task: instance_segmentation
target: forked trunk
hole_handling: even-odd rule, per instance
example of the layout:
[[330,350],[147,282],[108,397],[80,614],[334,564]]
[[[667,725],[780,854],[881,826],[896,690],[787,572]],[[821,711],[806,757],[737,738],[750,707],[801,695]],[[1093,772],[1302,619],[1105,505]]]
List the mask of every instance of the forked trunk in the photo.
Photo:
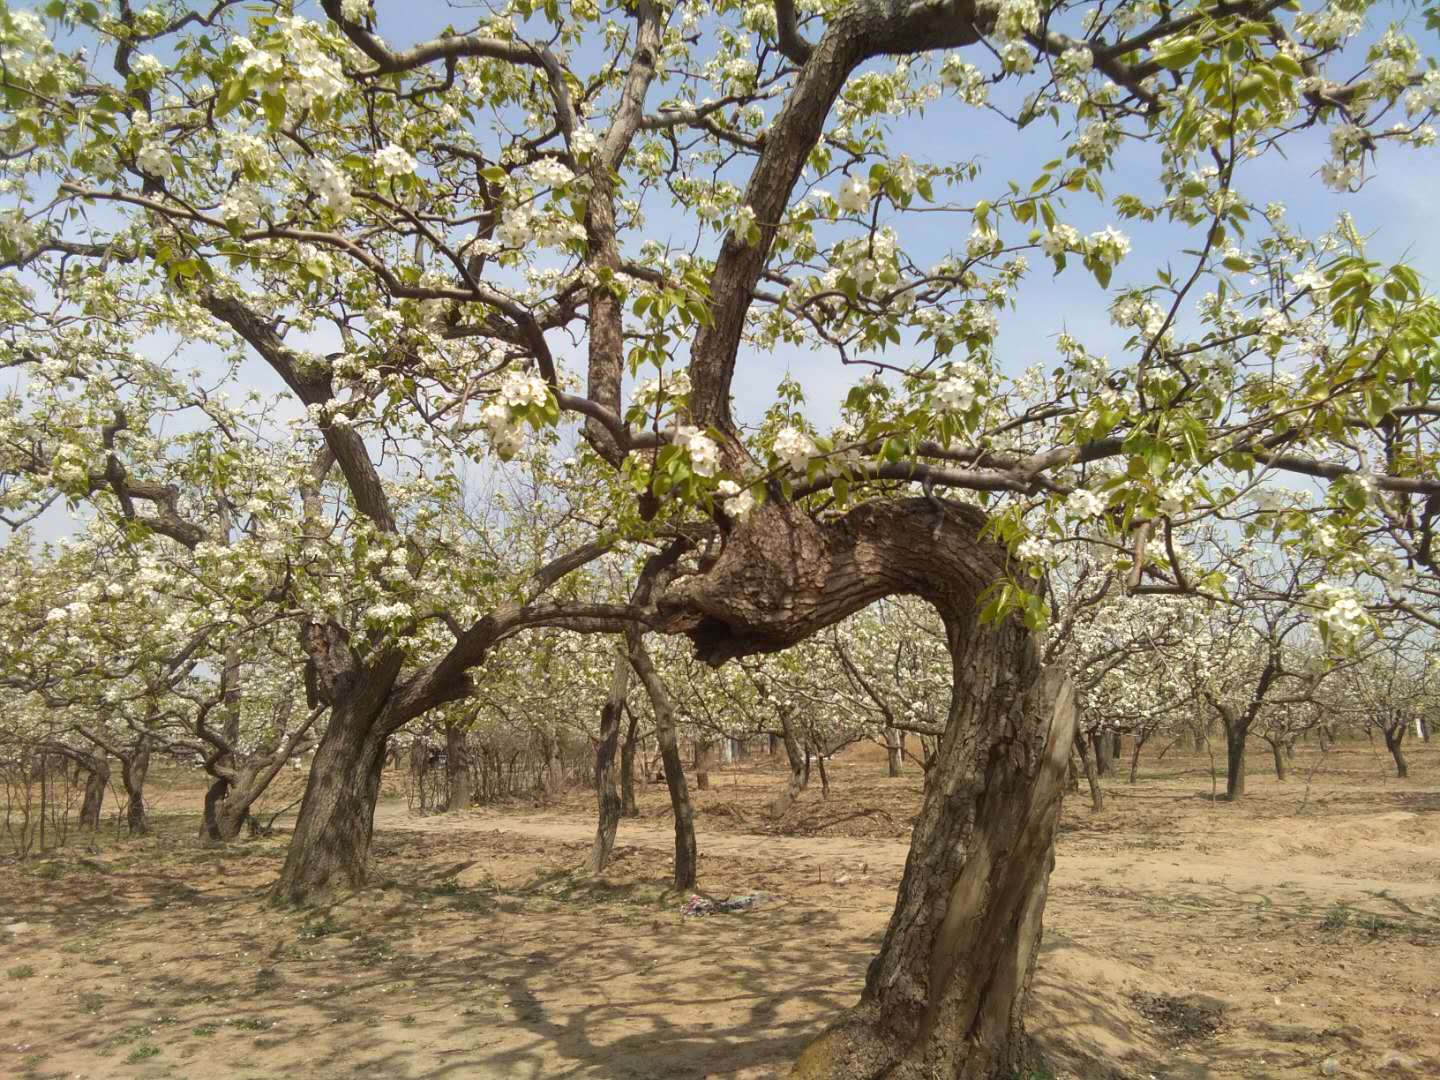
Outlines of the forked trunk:
[[938,608],[946,629],[954,679],[949,717],[926,774],[924,799],[889,929],[869,969],[862,999],[804,1051],[792,1075],[817,1080],[931,1080],[991,1080],[1016,1074],[1024,1058],[1023,1014],[1037,952],[1067,762],[1075,725],[1073,690],[1062,663],[1043,670],[1036,641],[1014,615],[985,628],[978,624],[981,595],[1005,576],[1007,552],[979,539],[986,520],[980,511],[935,499],[866,502],[838,519],[818,522],[784,503],[766,502],[726,537],[724,549],[706,574],[677,579],[657,605],[667,628],[689,634],[701,659],[717,665],[732,657],[788,648],[882,597],[899,593],[919,595]]
[[1090,742],[1093,752],[1094,768],[1097,775],[1104,776],[1109,772],[1109,757],[1103,735],[1097,731],[1091,734]]
[[104,797],[110,774],[109,766],[102,755],[97,754],[90,757],[88,764],[83,765],[86,775],[86,784],[79,819],[80,827],[93,830],[98,829],[101,824]]
[[337,889],[356,889],[365,885],[368,854],[387,743],[383,725],[376,722],[376,705],[352,699],[335,704],[325,734],[316,750],[287,857],[270,897],[279,903],[308,904],[324,898]]
[[1397,729],[1385,731],[1385,739],[1387,747],[1391,753],[1397,769],[1397,777],[1403,779],[1408,777],[1408,763],[1403,751],[1403,741],[1405,730],[1403,721]]
[[676,711],[671,697],[645,649],[638,630],[627,634],[631,664],[644,685],[650,698],[655,717],[657,740],[660,746],[665,778],[671,801],[675,832],[674,885],[679,890],[694,889],[698,875],[698,857],[693,824],[693,813],[675,729]]
[[446,746],[447,796],[446,810],[450,812],[464,811],[473,804],[473,790],[466,729],[459,723],[452,723],[445,728]]
[[975,626],[972,618],[950,625],[957,686],[950,721],[925,784],[925,798],[889,928],[869,971],[860,1003],[807,1048],[790,1075],[809,1080],[930,1080],[997,1080],[1020,1075],[1024,1051],[1023,1014],[1041,938],[1043,912],[1074,722],[1073,689],[1061,668],[1042,672],[1029,634],[1013,626],[992,630]]
[[144,787],[150,761],[150,745],[147,737],[142,736],[130,754],[122,759],[122,782],[127,796],[126,818],[128,830],[131,835],[147,835],[150,829],[147,809],[144,799]]
[[589,863],[590,873],[597,874],[603,872],[610,858],[622,812],[622,803],[618,785],[617,766],[620,732],[620,721],[629,682],[630,663],[627,653],[622,650],[616,658],[607,698],[601,709],[600,733],[596,751],[595,778],[598,813],[597,829]]

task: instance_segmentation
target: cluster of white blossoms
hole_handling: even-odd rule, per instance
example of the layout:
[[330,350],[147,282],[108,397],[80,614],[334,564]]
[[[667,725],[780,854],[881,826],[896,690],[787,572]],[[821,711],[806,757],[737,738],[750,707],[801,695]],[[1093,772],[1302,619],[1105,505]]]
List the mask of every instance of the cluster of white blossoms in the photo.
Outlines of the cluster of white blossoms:
[[407,151],[392,141],[374,155],[374,164],[388,177],[414,174],[417,167],[416,159]]
[[288,51],[294,63],[296,77],[287,94],[288,100],[301,110],[307,109],[320,102],[329,102],[343,93],[347,86],[340,63],[322,50],[316,37],[317,24],[302,18],[281,18],[280,22]]
[[517,207],[506,211],[495,233],[495,238],[503,246],[509,248],[523,248],[532,243],[544,248],[562,248],[568,241],[585,239],[586,235],[583,224],[560,214],[536,214],[525,208]]
[[341,0],[341,15],[347,20],[358,23],[363,22],[369,13],[371,5],[370,0]]
[[136,165],[143,174],[159,179],[165,179],[173,175],[175,166],[169,147],[159,142],[145,142],[136,153]]
[[723,499],[722,505],[726,515],[737,521],[744,521],[753,510],[756,504],[753,493],[747,488],[743,489],[734,480],[724,479],[717,486],[717,492]]
[[659,377],[648,378],[637,385],[634,394],[635,402],[645,406],[652,406],[664,400],[687,396],[691,389],[688,371],[680,370],[664,377],[663,384]]
[[1057,77],[1079,77],[1092,70],[1094,62],[1094,56],[1090,47],[1086,45],[1075,45],[1066,49],[1054,63],[1054,70]]
[[414,614],[411,605],[403,601],[395,601],[390,603],[380,603],[370,606],[365,613],[366,623],[384,625],[410,618]]
[[1108,161],[1119,142],[1121,134],[1120,125],[1110,121],[1096,121],[1086,125],[1072,144],[1070,149],[1081,161],[1092,167],[1104,165]]
[[1054,544],[1043,537],[1029,536],[1017,546],[1016,554],[1022,560],[1046,563],[1050,562],[1054,556]]
[[8,80],[14,82],[38,82],[47,77],[54,77],[66,88],[76,83],[78,73],[66,64],[47,36],[42,20],[30,11],[13,10],[8,13],[8,27],[0,19],[0,66],[5,69]]
[[676,428],[673,441],[687,452],[692,470],[696,476],[711,477],[718,471],[720,459],[718,444],[699,428],[693,426],[683,425]]
[[310,158],[301,167],[301,175],[305,182],[320,198],[327,207],[338,214],[346,212],[352,203],[350,180],[339,166],[324,158]]
[[1162,513],[1168,515],[1174,515],[1182,512],[1193,493],[1193,479],[1184,477],[1167,482],[1160,490],[1159,507]]
[[489,430],[492,443],[497,453],[506,458],[514,455],[523,447],[525,435],[523,419],[515,417],[514,410],[526,407],[544,405],[548,400],[549,390],[543,379],[533,373],[513,371],[506,375],[499,388],[480,412],[481,420]]
[[131,74],[148,85],[152,85],[166,74],[169,70],[166,64],[157,57],[149,54],[142,54],[131,60]]
[[1327,628],[1332,637],[1348,641],[1359,635],[1370,624],[1370,618],[1355,588],[1323,582],[1314,591],[1325,606],[1318,616],[1318,621]]
[[220,216],[227,222],[233,222],[245,226],[252,226],[263,218],[268,204],[262,191],[258,184],[247,182],[239,182],[232,185],[225,195],[220,205]]
[[773,442],[773,452],[791,468],[803,472],[817,449],[812,439],[804,432],[792,426],[787,425],[778,431]]
[[558,188],[570,183],[575,179],[575,174],[564,163],[552,158],[541,158],[527,167],[527,173],[538,186],[549,188]]
[[1035,31],[1039,25],[1039,10],[1035,0],[1000,0],[986,4],[981,8],[994,11],[994,23],[991,35],[996,39],[1003,42],[1014,42],[1022,40],[1027,33]]
[[988,77],[980,68],[959,59],[958,54],[949,54],[942,64],[940,75],[941,84],[954,90],[957,97],[968,104],[975,106],[984,106],[988,101],[989,88]]
[[862,178],[847,176],[840,189],[840,193],[836,200],[841,209],[848,213],[864,213],[868,208],[872,197],[872,193],[868,181]]
[[1077,489],[1067,497],[1064,507],[1064,512],[1068,517],[1078,520],[1088,520],[1099,516],[1104,513],[1108,501],[1098,494],[1087,489]]
[[1356,124],[1346,122],[1336,125],[1330,132],[1331,159],[1322,165],[1319,172],[1322,183],[1327,187],[1338,192],[1350,191],[1364,177],[1363,162],[1364,147],[1369,138],[1365,130]]
[[944,410],[954,412],[965,412],[971,409],[979,395],[985,379],[984,372],[976,365],[969,363],[953,365],[935,384],[933,393],[935,402]]
[[1153,338],[1161,332],[1166,320],[1166,312],[1159,305],[1137,292],[1127,292],[1120,295],[1111,305],[1111,321],[1118,327],[1136,329],[1148,337]]
[[1061,223],[1056,225],[1045,233],[1041,239],[1041,248],[1047,256],[1054,258],[1068,251],[1078,249],[1081,243],[1079,231],[1070,225]]
[[1131,246],[1129,238],[1111,225],[1104,229],[1093,233],[1087,239],[1087,247],[1092,254],[1103,262],[1115,265],[1129,253]]

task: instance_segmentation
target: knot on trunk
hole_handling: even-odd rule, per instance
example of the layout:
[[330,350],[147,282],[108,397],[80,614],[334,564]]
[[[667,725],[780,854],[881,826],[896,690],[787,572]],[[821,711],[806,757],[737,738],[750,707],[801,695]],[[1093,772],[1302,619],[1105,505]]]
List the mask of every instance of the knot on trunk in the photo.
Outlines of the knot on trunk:
[[771,502],[728,532],[720,555],[704,573],[676,580],[656,599],[662,628],[691,637],[698,658],[715,667],[735,657],[786,649],[888,595],[916,594],[949,611],[973,611],[981,591],[1005,572],[1005,550],[979,539],[986,517],[971,506],[921,498],[864,503],[832,521],[818,521],[793,505]]

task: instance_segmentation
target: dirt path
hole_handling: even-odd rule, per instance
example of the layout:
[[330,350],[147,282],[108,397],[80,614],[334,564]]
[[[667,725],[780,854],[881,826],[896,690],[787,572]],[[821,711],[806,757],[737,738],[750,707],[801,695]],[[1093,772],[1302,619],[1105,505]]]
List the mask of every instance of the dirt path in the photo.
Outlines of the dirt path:
[[[592,840],[592,808],[581,792],[547,812],[418,815],[391,799],[377,813],[371,887],[322,911],[278,911],[263,900],[285,850],[285,836],[216,849],[196,845],[194,812],[158,816],[162,835],[0,868],[0,1076],[74,1078],[386,1080],[779,1080],[807,1041],[857,996],[892,909],[908,846],[899,838],[918,803],[918,776],[893,781],[857,770],[842,774],[827,802],[808,792],[784,827],[827,835],[758,835],[773,776],[729,777],[697,797],[702,886],[712,894],[765,891],[776,898],[745,915],[685,918],[668,883],[673,838],[662,789],[641,793],[642,819],[622,821],[613,867],[598,881],[578,872]],[[1382,784],[1353,767],[1307,790],[1254,778],[1252,802],[1235,807],[1203,798],[1194,766],[1139,785],[1108,784],[1109,806],[1098,816],[1073,799],[1063,820],[1028,1024],[1058,1080],[1308,1080],[1320,1074],[1381,1080],[1440,1075],[1440,794],[1424,780]],[[1440,755],[1416,753],[1420,777],[1440,776]],[[174,792],[176,808],[198,806],[198,789]]]

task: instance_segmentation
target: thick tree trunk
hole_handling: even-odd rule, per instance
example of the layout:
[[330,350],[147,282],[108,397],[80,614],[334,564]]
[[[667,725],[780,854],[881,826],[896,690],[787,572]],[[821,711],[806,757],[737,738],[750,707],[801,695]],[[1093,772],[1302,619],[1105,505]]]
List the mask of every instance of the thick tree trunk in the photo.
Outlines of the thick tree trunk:
[[322,900],[338,888],[356,889],[365,885],[368,854],[388,738],[377,718],[379,706],[355,696],[334,704],[326,731],[316,751],[288,853],[271,895],[276,902],[304,904]]
[[1403,741],[1405,730],[1403,721],[1393,732],[1389,730],[1385,731],[1385,741],[1388,749],[1392,755],[1397,769],[1397,777],[1403,779],[1408,777],[1408,763],[1403,751]]
[[894,914],[859,1004],[807,1048],[793,1075],[828,1080],[948,1078],[962,1080],[1008,1076],[1019,1068],[1024,1052],[1023,1013],[1038,945],[1067,757],[1074,738],[1073,690],[1061,664],[1043,672],[1036,642],[1014,615],[995,626],[978,625],[979,597],[1006,574],[1007,552],[979,539],[986,517],[970,507],[919,498],[868,502],[833,520],[818,522],[780,501],[768,501],[725,537],[724,549],[706,573],[677,579],[657,601],[661,625],[690,636],[701,659],[715,665],[733,657],[787,648],[888,594],[917,594],[934,604],[946,625],[954,684],[947,728],[935,746]]
[[1288,769],[1282,742],[1277,741],[1270,743],[1272,752],[1277,780],[1286,781],[1288,777]]
[[892,727],[887,727],[884,733],[887,755],[887,774],[891,779],[901,776],[902,758],[902,749],[898,730]]
[[596,751],[595,778],[598,812],[597,830],[588,866],[592,874],[601,874],[609,861],[623,807],[618,785],[617,762],[620,734],[620,721],[629,682],[630,662],[627,654],[623,649],[616,658],[606,701],[601,708],[600,733]]
[[467,729],[459,723],[451,723],[445,727],[446,749],[446,763],[448,794],[446,808],[450,813],[468,809],[474,802],[471,770],[467,742]]
[[625,711],[628,717],[628,727],[621,751],[620,786],[621,791],[622,817],[639,817],[639,811],[635,787],[635,759],[638,747],[638,719],[635,713],[627,707]]
[[110,772],[109,766],[102,753],[89,756],[88,763],[82,763],[82,767],[86,773],[86,785],[78,822],[81,827],[93,830],[100,828],[102,818],[104,797],[109,780]]
[[1024,1054],[1023,1014],[1041,937],[1043,911],[1074,723],[1072,688],[1062,669],[1041,673],[1032,640],[1016,627],[980,628],[951,626],[957,687],[948,728],[926,780],[925,802],[915,828],[895,910],[880,951],[871,964],[860,1003],[807,1048],[790,1075],[818,1080],[927,1080],[932,1077],[989,1080],[1019,1076]]
[[1113,760],[1117,762],[1121,761],[1123,757],[1123,735],[1119,731],[1112,733],[1111,740],[1111,751]]

